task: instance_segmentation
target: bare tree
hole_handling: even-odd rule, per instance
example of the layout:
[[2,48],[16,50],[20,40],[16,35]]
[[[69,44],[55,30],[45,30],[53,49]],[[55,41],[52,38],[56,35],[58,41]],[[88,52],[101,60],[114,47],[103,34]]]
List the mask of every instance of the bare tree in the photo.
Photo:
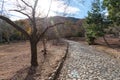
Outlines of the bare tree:
[[[18,7],[17,5],[18,9],[11,10],[11,11],[15,11],[20,13],[24,15],[29,19],[31,27],[31,33],[30,34],[19,25],[17,24],[13,21],[6,17],[2,15],[0,15],[0,19],[4,20],[5,21],[9,24],[11,25],[19,31],[26,36],[26,38],[30,41],[31,53],[31,66],[35,66],[34,67],[38,66],[37,55],[37,45],[39,41],[44,35],[48,29],[58,25],[63,24],[63,22],[56,23],[50,26],[48,26],[41,32],[37,29],[39,29],[37,26],[37,20],[36,16],[37,14],[36,10],[37,8],[38,0],[34,0],[34,4],[32,5],[31,5],[24,0],[19,0],[26,6],[22,6],[18,1]],[[31,9],[30,10],[30,14],[27,14],[26,11],[27,8]]]

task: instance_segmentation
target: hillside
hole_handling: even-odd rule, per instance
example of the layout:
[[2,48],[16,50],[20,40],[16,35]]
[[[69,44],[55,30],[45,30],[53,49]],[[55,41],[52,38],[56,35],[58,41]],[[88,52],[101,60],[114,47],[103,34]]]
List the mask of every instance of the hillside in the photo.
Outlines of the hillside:
[[76,36],[80,36],[78,35],[84,36],[84,28],[82,26],[83,19],[79,19],[72,17],[68,17],[54,16],[55,17],[50,17],[47,19],[44,18],[37,21],[43,21],[41,22],[37,22],[42,24],[39,25],[42,25],[42,29],[45,29],[46,26],[52,25],[56,23],[64,22],[66,24],[62,25],[59,25],[50,29],[47,33],[47,35],[46,33],[47,37],[53,38],[60,37],[67,37]]
[[[46,34],[45,34],[47,38],[52,38],[50,39],[61,37],[82,36],[84,36],[84,28],[82,26],[83,19],[79,19],[72,17],[67,17],[57,16],[53,16],[55,17],[43,18],[37,18],[37,27],[40,33],[43,32],[46,27],[49,26],[53,25],[57,23],[61,23],[62,22],[66,24],[62,25],[64,24],[58,25],[48,30]],[[19,32],[15,29],[9,25],[7,24],[5,23],[7,22],[2,22],[4,23],[0,23],[1,24],[0,29],[1,30],[0,33],[1,37],[0,35],[0,42],[7,42],[15,40],[24,40],[25,38],[23,34]],[[18,20],[14,22],[17,23],[19,25],[29,33],[31,33],[31,29],[30,25],[28,21],[28,19],[20,19],[22,20]]]

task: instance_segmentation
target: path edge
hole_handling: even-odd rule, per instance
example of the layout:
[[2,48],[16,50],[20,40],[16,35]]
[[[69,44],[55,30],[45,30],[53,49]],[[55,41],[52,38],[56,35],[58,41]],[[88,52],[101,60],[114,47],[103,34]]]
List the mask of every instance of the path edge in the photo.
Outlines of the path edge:
[[58,64],[56,68],[53,72],[48,79],[49,80],[57,80],[57,78],[58,78],[61,71],[63,67],[65,61],[69,52],[69,43],[65,41],[64,41],[67,46],[65,54],[62,59]]

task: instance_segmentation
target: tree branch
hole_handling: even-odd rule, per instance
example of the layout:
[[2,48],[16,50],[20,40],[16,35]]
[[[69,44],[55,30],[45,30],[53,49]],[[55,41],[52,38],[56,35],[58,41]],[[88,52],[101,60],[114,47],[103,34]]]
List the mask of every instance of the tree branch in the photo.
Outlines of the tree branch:
[[34,9],[36,9],[38,2],[38,0],[35,0]]
[[52,4],[52,0],[51,0],[48,11],[46,17],[47,18],[49,14]]
[[33,21],[29,15],[19,10],[9,10],[12,11],[18,12],[26,16],[30,19],[31,23]]
[[32,9],[34,8],[31,6],[23,0],[21,0],[24,4]]
[[12,21],[8,18],[1,15],[0,14],[0,19],[1,19],[5,21],[9,24],[11,25],[16,29],[22,33],[28,38],[30,39],[30,35],[23,29]]
[[1,12],[1,16],[2,14],[4,10],[3,11],[4,5],[4,0],[2,2]]
[[48,30],[49,29],[58,25],[63,24],[65,23],[63,22],[59,22],[61,23],[57,23],[53,25],[49,26],[40,34],[38,34],[38,40],[36,41],[39,41],[41,37],[45,36],[44,35]]
[[32,26],[34,30],[33,29],[32,36],[33,36],[37,33],[36,20],[35,16],[36,18],[36,9],[38,2],[38,0],[35,0],[34,7],[32,9],[32,25],[34,26]]

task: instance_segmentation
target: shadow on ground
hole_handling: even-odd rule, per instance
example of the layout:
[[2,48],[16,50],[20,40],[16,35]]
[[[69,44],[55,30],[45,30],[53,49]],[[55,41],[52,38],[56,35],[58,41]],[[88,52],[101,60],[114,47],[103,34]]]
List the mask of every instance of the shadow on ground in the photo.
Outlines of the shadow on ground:
[[22,69],[18,71],[17,72],[10,80],[35,80],[36,73],[37,69],[37,67],[28,67],[23,69]]

